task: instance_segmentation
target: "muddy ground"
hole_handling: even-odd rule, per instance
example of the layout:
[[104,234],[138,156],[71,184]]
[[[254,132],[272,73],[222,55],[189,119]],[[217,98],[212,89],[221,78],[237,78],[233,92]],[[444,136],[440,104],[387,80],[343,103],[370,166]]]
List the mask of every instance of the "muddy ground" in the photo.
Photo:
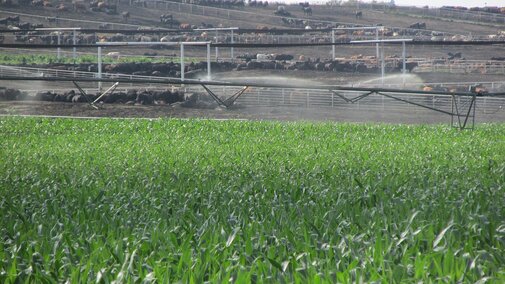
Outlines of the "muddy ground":
[[[397,107],[365,107],[359,110],[354,107],[341,106],[333,108],[325,107],[292,107],[280,106],[262,107],[237,105],[227,109],[221,107],[205,108],[193,108],[183,107],[179,104],[146,106],[138,105],[108,104],[99,104],[97,109],[85,103],[70,103],[27,101],[15,101],[11,102],[0,102],[0,116],[20,116],[29,115],[83,117],[146,118],[193,118],[226,119],[297,121],[299,120],[314,121],[355,122],[372,122],[412,124],[449,124],[452,118],[448,115],[443,114],[413,106],[407,106],[401,109]],[[478,111],[476,117],[476,123],[493,122],[505,122],[505,108],[499,107],[485,113]],[[473,122],[470,117],[469,123]]]

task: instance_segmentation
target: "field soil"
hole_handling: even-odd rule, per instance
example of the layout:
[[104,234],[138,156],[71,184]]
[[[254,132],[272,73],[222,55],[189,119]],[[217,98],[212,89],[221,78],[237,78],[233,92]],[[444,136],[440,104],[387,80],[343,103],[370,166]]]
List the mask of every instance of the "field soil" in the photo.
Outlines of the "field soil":
[[[212,108],[193,108],[183,107],[179,105],[137,106],[118,104],[101,104],[97,110],[86,103],[65,103],[55,102],[18,101],[14,102],[0,102],[0,116],[58,116],[81,117],[85,118],[94,117],[137,118],[194,118],[217,119],[271,120],[292,121],[300,120],[317,121],[362,122],[373,122],[419,124],[439,124],[450,123],[450,116],[412,106],[402,110],[387,107],[383,108],[369,108],[361,109],[339,108],[291,107],[274,106],[270,107],[247,107],[239,105],[228,109],[224,109],[220,107]],[[477,114],[476,123],[491,122],[505,122],[505,109],[500,108],[496,112],[487,114]]]

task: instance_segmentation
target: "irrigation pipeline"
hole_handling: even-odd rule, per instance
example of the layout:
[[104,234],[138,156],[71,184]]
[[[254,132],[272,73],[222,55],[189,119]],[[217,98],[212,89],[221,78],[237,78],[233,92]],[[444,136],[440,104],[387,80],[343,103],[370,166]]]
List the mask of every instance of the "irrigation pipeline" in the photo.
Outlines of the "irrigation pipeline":
[[[371,43],[370,41],[362,42],[357,41],[355,42],[317,43],[283,43],[271,44],[237,43],[209,43],[211,47],[226,47],[249,48],[264,48],[287,47],[300,47],[323,46],[338,46],[362,44],[366,45]],[[414,41],[405,41],[405,45],[416,45],[445,46],[450,45],[454,46],[493,45],[505,45],[505,41]],[[34,49],[45,48],[86,48],[109,47],[112,45],[104,44],[78,44],[74,45],[70,44],[57,44],[53,45],[49,44],[0,44],[0,48],[30,48]],[[398,41],[396,42],[384,42],[385,45],[401,45],[403,41]],[[127,43],[122,44],[115,44],[114,47],[126,47],[131,45]],[[207,46],[203,45],[201,47],[205,48]],[[164,43],[160,42],[161,47]]]
[[326,90],[334,92],[366,92],[370,94],[375,93],[423,94],[430,95],[446,95],[471,97],[475,96],[482,97],[505,97],[505,93],[482,93],[460,92],[451,93],[439,91],[429,91],[402,89],[379,88],[359,87],[352,87],[333,85],[280,84],[273,84],[249,82],[245,81],[241,82],[211,81],[190,79],[182,80],[174,78],[158,79],[140,79],[118,78],[82,78],[60,77],[14,76],[0,76],[0,80],[11,81],[48,81],[57,82],[61,81],[72,82],[102,82],[119,83],[160,84],[174,84],[179,85],[183,84],[192,85],[221,86],[245,87],[246,86],[264,88],[308,89],[313,90]]

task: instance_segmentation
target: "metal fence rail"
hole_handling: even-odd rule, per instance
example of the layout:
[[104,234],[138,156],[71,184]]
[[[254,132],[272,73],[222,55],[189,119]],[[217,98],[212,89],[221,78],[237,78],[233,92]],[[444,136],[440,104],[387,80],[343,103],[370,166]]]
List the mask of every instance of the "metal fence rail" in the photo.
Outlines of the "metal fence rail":
[[[92,72],[74,71],[42,68],[20,67],[0,65],[0,76],[34,77],[51,77],[78,78],[99,78],[98,73]],[[134,75],[115,73],[102,73],[101,78],[120,79],[166,79],[166,77],[146,76]]]
[[[371,87],[380,86],[386,88],[394,88],[421,89],[427,85],[438,87],[468,87],[476,85],[481,85],[490,90],[501,89],[505,88],[505,81],[481,82],[483,81],[459,82],[417,82],[395,83],[387,83],[381,84],[379,79],[377,82],[353,82],[348,85],[355,87]],[[98,73],[93,72],[73,71],[55,69],[24,67],[0,65],[0,76],[34,77],[32,76],[45,77],[85,78],[98,78]],[[147,76],[113,73],[102,73],[102,78],[141,79],[165,79],[168,77]]]
[[375,3],[360,3],[359,5],[361,9],[365,9],[383,11],[394,13],[394,12],[398,12],[409,13],[418,15],[422,16],[426,16],[448,18],[457,19],[467,21],[481,22],[496,23],[501,24],[505,23],[505,15],[496,13],[492,13],[480,11],[476,11],[464,10],[449,8],[423,8],[412,6],[396,6],[393,10],[387,3],[381,4]]

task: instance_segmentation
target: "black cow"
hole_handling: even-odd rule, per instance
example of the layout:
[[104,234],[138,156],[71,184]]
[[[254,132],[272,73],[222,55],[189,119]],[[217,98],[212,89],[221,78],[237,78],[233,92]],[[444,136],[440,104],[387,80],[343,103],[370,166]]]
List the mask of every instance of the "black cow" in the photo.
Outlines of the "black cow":
[[122,12],[121,14],[124,22],[128,22],[129,16],[130,18],[130,13],[126,11],[127,12]]
[[303,7],[304,15],[311,16],[312,14],[312,8],[310,7],[305,7],[304,9]]
[[[416,62],[406,62],[405,65],[406,70],[410,73],[411,73],[414,68],[418,66],[418,63]],[[403,63],[401,60],[398,64],[397,69],[402,70],[403,68]]]

